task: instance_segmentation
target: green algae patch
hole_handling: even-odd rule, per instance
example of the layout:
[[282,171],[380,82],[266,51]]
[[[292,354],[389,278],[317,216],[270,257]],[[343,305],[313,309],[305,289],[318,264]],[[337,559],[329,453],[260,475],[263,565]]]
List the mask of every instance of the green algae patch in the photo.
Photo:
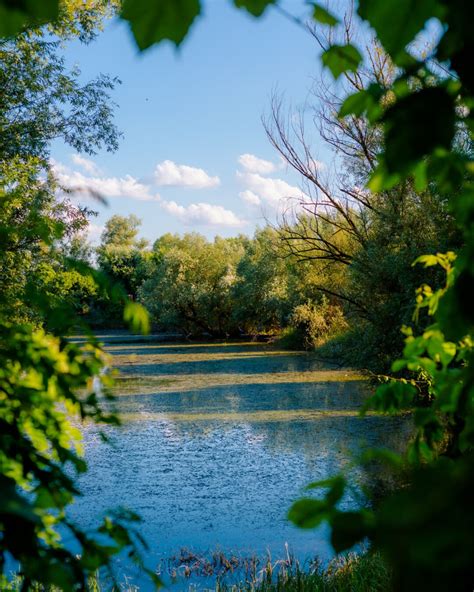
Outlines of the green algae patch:
[[315,421],[327,418],[359,418],[362,422],[365,417],[369,417],[376,414],[371,412],[362,418],[357,410],[320,411],[309,409],[299,409],[297,410],[271,410],[248,412],[235,412],[195,413],[165,413],[161,412],[157,413],[149,412],[133,413],[122,413],[121,417],[125,422],[142,421],[170,421],[174,423],[183,422],[208,422],[212,421],[240,423],[260,423],[275,422],[298,421]]
[[182,392],[226,386],[250,385],[307,384],[323,385],[353,383],[356,388],[363,387],[369,394],[370,390],[367,378],[357,373],[327,370],[329,371],[303,372],[292,373],[244,374],[205,374],[171,375],[160,377],[132,375],[122,375],[117,378],[113,391],[116,396],[138,394],[154,394],[177,391]]

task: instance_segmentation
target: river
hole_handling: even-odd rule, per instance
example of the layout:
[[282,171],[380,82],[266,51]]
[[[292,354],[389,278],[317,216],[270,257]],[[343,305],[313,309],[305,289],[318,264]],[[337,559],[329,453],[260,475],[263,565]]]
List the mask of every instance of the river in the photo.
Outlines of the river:
[[[131,509],[142,516],[141,532],[148,542],[149,549],[145,554],[147,565],[154,568],[160,565],[165,576],[174,569],[178,575],[186,569],[181,560],[168,561],[184,548],[198,556],[209,556],[217,550],[240,557],[261,556],[270,553],[275,560],[286,553],[285,544],[302,562],[316,556],[325,561],[332,556],[327,526],[305,532],[288,523],[286,516],[290,503],[302,494],[308,482],[326,478],[346,467],[364,446],[400,447],[408,438],[409,426],[403,419],[376,416],[358,417],[358,409],[369,393],[367,382],[356,372],[322,364],[314,355],[303,352],[289,352],[261,343],[163,343],[152,339],[142,342],[131,336],[101,336],[119,374],[114,390],[123,427],[104,429],[112,442],[105,444],[93,425],[83,427],[85,453],[90,469],[79,481],[83,496],[73,505],[72,516],[84,527],[92,526],[97,515],[118,504]],[[119,568],[131,576],[130,566],[124,559]],[[347,507],[355,502],[350,496],[342,502]]]

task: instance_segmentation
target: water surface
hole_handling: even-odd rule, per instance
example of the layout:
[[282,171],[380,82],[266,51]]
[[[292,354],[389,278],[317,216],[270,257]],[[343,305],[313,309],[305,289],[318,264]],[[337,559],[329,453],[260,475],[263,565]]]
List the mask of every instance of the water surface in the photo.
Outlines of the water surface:
[[[85,449],[90,471],[80,480],[84,496],[75,505],[73,515],[84,527],[92,524],[97,513],[120,504],[138,512],[144,520],[141,531],[150,544],[146,562],[153,567],[186,547],[200,554],[218,549],[240,555],[263,554],[270,550],[273,557],[283,556],[286,542],[294,554],[302,559],[318,556],[324,560],[332,556],[326,526],[312,531],[300,531],[287,521],[286,514],[291,502],[299,496],[308,482],[329,477],[349,463],[363,446],[399,447],[408,437],[408,425],[403,419],[372,416],[360,418],[357,411],[369,391],[363,377],[352,371],[328,367],[309,353],[284,351],[262,344],[177,344],[123,342],[109,338],[107,349],[113,356],[113,363],[120,373],[115,391],[124,425],[120,429],[108,430],[113,446],[104,445],[93,425],[84,427]],[[348,497],[344,502],[347,507],[354,501]]]

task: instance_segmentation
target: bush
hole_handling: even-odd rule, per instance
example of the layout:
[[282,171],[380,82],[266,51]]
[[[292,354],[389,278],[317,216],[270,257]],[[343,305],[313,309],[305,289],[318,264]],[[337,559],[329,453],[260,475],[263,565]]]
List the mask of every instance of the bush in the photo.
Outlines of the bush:
[[299,347],[310,350],[325,343],[329,338],[338,335],[347,329],[347,323],[340,305],[330,304],[324,297],[320,304],[314,304],[310,302],[296,306],[290,316],[289,320],[289,324],[291,331],[286,337],[287,343],[299,344]]

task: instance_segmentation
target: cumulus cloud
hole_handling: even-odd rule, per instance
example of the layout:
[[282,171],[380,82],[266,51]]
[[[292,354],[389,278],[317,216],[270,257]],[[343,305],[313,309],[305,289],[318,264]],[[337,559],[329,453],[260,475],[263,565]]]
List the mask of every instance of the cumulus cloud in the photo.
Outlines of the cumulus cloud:
[[240,197],[247,203],[251,205],[260,205],[261,201],[260,197],[253,192],[249,190],[246,190],[240,193],[239,194],[239,198]]
[[128,174],[122,177],[87,176],[80,172],[70,170],[62,164],[53,161],[52,165],[57,178],[61,186],[75,193],[90,194],[96,194],[102,197],[122,197],[144,201],[157,200],[160,196],[151,194],[150,187],[140,182],[135,178]]
[[93,161],[78,154],[72,154],[71,159],[74,164],[80,167],[86,172],[92,175],[100,175],[101,173],[100,169]]
[[161,200],[160,204],[164,210],[184,223],[188,225],[194,224],[208,226],[214,226],[239,227],[243,225],[244,221],[239,218],[235,213],[221,206],[202,202],[185,206],[180,205],[174,201]]
[[185,165],[180,165],[170,160],[165,160],[157,165],[155,171],[155,180],[158,185],[165,186],[178,186],[200,188],[208,188],[216,186],[220,184],[220,179],[216,176],[213,177],[209,175],[203,169]]
[[296,186],[293,186],[281,179],[269,178],[256,173],[243,172],[237,171],[237,179],[245,186],[245,190],[238,195],[247,202],[257,205],[262,201],[273,207],[278,207],[284,202],[290,199],[306,200],[308,196]]
[[273,162],[259,158],[253,154],[247,153],[239,156],[238,161],[241,166],[247,171],[251,173],[255,173],[265,175],[273,173],[277,168],[277,167]]

